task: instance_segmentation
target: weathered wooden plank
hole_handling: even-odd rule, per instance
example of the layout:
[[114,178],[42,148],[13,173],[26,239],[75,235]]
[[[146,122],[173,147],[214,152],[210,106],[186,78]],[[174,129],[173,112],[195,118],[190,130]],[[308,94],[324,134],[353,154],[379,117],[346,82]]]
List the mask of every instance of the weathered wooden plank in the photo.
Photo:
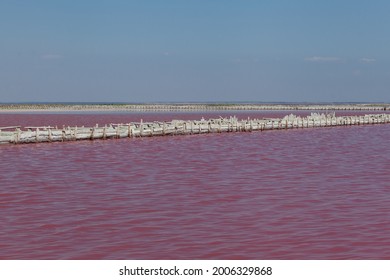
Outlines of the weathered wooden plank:
[[21,128],[21,126],[8,126],[6,127],[0,127],[0,132],[1,130],[16,129]]

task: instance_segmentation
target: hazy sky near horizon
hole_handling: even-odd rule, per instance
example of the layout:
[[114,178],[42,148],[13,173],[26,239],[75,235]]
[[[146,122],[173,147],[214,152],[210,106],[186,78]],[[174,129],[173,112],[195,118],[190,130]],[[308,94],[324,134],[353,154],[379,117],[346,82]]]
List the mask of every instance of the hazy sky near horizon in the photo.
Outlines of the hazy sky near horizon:
[[73,1],[34,0],[0,0],[0,102],[198,102],[202,101],[327,102],[390,102],[390,1],[380,0],[367,1],[257,0],[84,0]]

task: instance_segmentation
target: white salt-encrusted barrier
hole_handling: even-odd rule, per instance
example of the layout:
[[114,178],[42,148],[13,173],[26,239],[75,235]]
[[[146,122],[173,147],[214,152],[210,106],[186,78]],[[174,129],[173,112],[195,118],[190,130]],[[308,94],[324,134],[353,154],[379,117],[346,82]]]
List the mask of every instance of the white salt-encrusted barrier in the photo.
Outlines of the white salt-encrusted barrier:
[[133,111],[137,112],[154,111],[210,111],[255,110],[305,110],[314,111],[355,110],[383,111],[390,110],[390,104],[386,103],[378,104],[187,104],[176,103],[172,104],[0,104],[0,111],[85,111]]
[[353,125],[380,124],[385,124],[390,122],[390,114],[371,114],[359,116],[335,116],[335,114],[324,114],[312,113],[311,115],[303,117],[291,114],[282,118],[274,118],[252,119],[239,120],[235,117],[211,119],[207,120],[203,119],[199,120],[173,120],[169,122],[145,122],[121,124],[112,124],[101,127],[97,125],[94,127],[65,127],[61,128],[48,126],[34,127],[26,127],[23,129],[19,126],[0,127],[0,144],[15,144],[66,141],[104,139],[113,138],[162,136],[169,135],[180,135],[210,133],[235,132],[242,131],[256,131],[280,129],[323,127]]

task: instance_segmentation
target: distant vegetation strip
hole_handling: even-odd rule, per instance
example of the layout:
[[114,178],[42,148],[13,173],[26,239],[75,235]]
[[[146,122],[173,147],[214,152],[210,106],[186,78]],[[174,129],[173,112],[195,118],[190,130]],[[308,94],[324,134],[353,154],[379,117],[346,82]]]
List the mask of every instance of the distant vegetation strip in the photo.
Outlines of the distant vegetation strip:
[[225,103],[217,104],[213,103],[209,104],[184,104],[179,103],[175,104],[0,104],[0,111],[212,111],[235,110],[386,110],[390,110],[390,103],[378,104],[373,104],[369,103],[365,104],[241,104]]

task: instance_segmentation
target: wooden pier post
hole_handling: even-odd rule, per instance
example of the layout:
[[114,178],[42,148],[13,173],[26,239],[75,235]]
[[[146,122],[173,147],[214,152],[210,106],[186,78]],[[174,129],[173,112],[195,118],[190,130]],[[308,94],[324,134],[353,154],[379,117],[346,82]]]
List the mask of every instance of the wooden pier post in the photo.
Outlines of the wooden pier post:
[[15,140],[15,144],[18,144],[20,140],[21,132],[20,128],[15,129],[17,130],[16,139]]
[[140,137],[144,136],[143,135],[143,119],[141,119],[140,122],[140,128],[139,126],[140,132]]

